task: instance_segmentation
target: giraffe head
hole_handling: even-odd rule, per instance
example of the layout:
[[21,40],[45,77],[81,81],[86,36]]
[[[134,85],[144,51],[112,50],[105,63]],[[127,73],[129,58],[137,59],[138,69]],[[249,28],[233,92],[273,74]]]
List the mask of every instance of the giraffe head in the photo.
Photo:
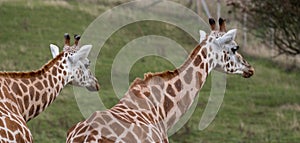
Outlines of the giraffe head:
[[[65,62],[66,60],[65,66],[67,73],[67,83],[69,83],[76,86],[86,87],[89,91],[98,91],[100,87],[100,86],[96,78],[91,72],[89,68],[90,62],[87,58],[89,54],[92,47],[92,45],[85,45],[81,47],[78,46],[78,38],[77,40],[75,36],[75,44],[72,46],[66,45],[70,43],[66,41],[70,39],[65,35],[65,39],[64,54]],[[51,52],[53,57],[56,57],[59,53],[59,49],[56,45],[50,44],[50,46]],[[65,48],[68,47],[70,48]]]
[[[209,21],[212,31],[208,36],[206,42],[209,47],[209,50],[212,50],[214,57],[213,55],[212,65],[213,63],[215,69],[219,71],[231,74],[240,74],[244,77],[247,78],[251,77],[254,73],[254,69],[238,52],[239,46],[235,41],[236,34],[237,30],[235,29],[229,30],[227,33],[225,25],[225,20],[221,18],[219,20],[219,25],[220,29],[216,30],[215,22],[214,19],[209,19]],[[203,35],[203,32],[200,32],[200,35]]]

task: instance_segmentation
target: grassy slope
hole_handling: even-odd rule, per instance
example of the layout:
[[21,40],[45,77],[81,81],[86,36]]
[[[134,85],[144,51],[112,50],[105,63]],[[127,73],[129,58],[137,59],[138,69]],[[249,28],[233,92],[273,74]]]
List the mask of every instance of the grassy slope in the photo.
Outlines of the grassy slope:
[[[226,94],[221,108],[214,122],[205,131],[200,131],[197,129],[200,118],[208,98],[210,86],[210,82],[208,81],[201,92],[198,107],[187,125],[170,138],[171,142],[287,142],[297,142],[300,138],[300,128],[298,120],[300,116],[300,107],[299,103],[300,99],[299,87],[300,83],[300,75],[295,73],[286,73],[266,60],[248,57],[256,70],[256,75],[252,78],[246,80],[237,76],[228,76]],[[19,2],[20,3],[1,3],[0,8],[0,70],[29,70],[36,69],[40,67],[51,58],[48,46],[51,42],[62,46],[63,41],[62,36],[64,32],[75,33],[82,33],[87,26],[96,17],[88,12],[80,11],[77,3],[71,3],[69,7],[61,6],[49,6],[39,3],[31,3],[31,4]],[[120,30],[109,39],[101,52],[103,52],[102,56],[98,59],[96,75],[102,85],[102,89],[100,95],[106,106],[113,106],[118,100],[111,89],[110,82],[110,70],[113,56],[127,43],[132,40],[143,35],[154,34],[170,37],[186,47],[190,50],[194,47],[195,43],[191,38],[184,36],[184,33],[172,26],[154,22],[142,22],[129,25]],[[29,122],[29,126],[36,142],[64,142],[67,129],[83,118],[78,108],[74,97],[71,88],[67,87],[50,107],[43,113],[35,119]],[[159,58],[145,58],[136,63],[132,69],[130,75],[130,81],[137,77],[142,77],[143,73],[151,71],[161,71],[174,68],[168,62]],[[142,28],[142,32],[136,29]],[[97,9],[101,12],[104,9]],[[158,62],[161,66],[156,66]]]

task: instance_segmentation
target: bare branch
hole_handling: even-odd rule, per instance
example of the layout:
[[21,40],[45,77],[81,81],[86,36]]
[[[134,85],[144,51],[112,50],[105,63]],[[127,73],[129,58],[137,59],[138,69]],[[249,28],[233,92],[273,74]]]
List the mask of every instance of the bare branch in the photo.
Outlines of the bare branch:
[[[282,53],[293,56],[300,54],[300,26],[299,28],[300,17],[299,12],[300,14],[300,4],[298,0],[245,0],[227,0],[227,5],[231,6],[231,11],[233,11],[238,21],[242,22],[244,21],[243,16],[245,12],[247,15],[247,22],[246,27],[248,28],[249,32],[260,38],[267,43],[273,42],[275,44],[276,48],[281,55]],[[275,31],[274,33],[270,32],[270,28]]]

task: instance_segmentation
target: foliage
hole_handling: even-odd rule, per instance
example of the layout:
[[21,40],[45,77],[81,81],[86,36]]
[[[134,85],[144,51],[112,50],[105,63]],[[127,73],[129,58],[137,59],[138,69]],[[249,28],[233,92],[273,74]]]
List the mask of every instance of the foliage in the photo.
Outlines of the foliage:
[[286,54],[290,56],[300,55],[300,28],[299,24],[300,20],[300,8],[299,10],[300,4],[298,0],[244,0],[227,0],[227,5],[231,6],[232,10],[229,12],[233,11],[237,18],[240,22],[245,24],[249,31],[260,38],[271,48],[275,47],[278,51],[278,55],[282,54]]

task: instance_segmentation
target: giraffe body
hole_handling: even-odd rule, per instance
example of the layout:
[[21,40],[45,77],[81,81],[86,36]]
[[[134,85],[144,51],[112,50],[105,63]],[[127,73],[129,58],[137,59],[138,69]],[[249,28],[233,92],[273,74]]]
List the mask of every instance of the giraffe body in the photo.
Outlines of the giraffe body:
[[86,59],[91,47],[89,44],[76,51],[64,51],[58,54],[56,49],[52,54],[55,58],[46,64],[39,70],[31,72],[0,72],[0,142],[32,142],[32,136],[29,129],[25,123],[41,113],[43,111],[53,102],[65,85],[69,83],[85,87],[93,91],[99,90],[98,82],[94,76],[92,76],[90,71],[84,65],[86,61],[80,59]]
[[220,31],[216,31],[212,28],[216,27],[211,24],[212,30],[211,34],[206,37],[192,52],[184,64],[176,70],[153,74],[151,73],[145,74],[144,79],[136,79],[129,88],[124,97],[120,99],[119,103],[110,109],[103,111],[98,111],[85,120],[70,128],[67,136],[67,142],[104,142],[139,143],[168,142],[167,132],[187,111],[191,106],[195,98],[205,82],[207,77],[211,70],[215,69],[224,72],[234,74],[242,74],[245,79],[253,75],[254,70],[236,51],[237,44],[233,41],[236,34],[236,30],[231,30],[227,32],[223,31],[225,28],[222,21],[220,24]]
[[[204,74],[202,78],[196,71],[189,69],[191,65],[183,65],[189,70],[182,69],[156,74],[146,74],[144,79],[136,79],[131,86],[129,90],[117,105],[106,111],[100,111],[96,112],[86,120],[69,129],[68,138],[67,142],[99,142],[103,141],[128,143],[128,142],[132,143],[139,142],[143,143],[164,142],[168,142],[167,130],[173,126],[178,121],[180,116],[187,111],[192,104],[194,96],[196,96],[204,81],[207,74]],[[186,75],[194,74],[191,77]],[[193,64],[192,59],[189,64]],[[186,81],[190,84],[185,84]],[[199,51],[200,47],[197,48]]]

